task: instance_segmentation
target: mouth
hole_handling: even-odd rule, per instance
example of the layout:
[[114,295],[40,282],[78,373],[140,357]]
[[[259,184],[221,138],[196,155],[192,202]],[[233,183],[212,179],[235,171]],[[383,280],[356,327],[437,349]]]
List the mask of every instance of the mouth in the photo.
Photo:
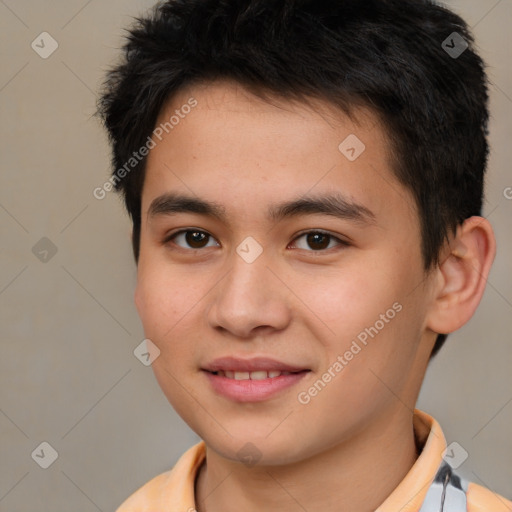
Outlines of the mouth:
[[273,370],[269,371],[263,370],[250,371],[252,372],[240,371],[220,370],[211,373],[218,376],[239,381],[246,380],[254,380],[258,381],[266,379],[271,379],[279,377],[282,375],[289,375],[293,373],[302,373],[300,372],[293,372]]
[[275,397],[285,390],[297,384],[311,370],[297,366],[284,363],[276,360],[265,358],[241,359],[229,357],[217,359],[202,369],[215,393],[235,402],[260,402]]

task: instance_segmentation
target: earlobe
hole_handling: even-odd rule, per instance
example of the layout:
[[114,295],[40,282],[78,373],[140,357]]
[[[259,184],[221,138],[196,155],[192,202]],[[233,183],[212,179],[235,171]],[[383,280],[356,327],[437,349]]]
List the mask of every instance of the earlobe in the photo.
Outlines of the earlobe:
[[496,245],[494,234],[491,226],[487,219],[475,216],[465,220],[452,240],[448,249],[448,253],[437,269],[439,279],[432,305],[427,320],[427,327],[437,333],[450,333],[462,327],[473,315],[483,295],[492,263],[495,257]]

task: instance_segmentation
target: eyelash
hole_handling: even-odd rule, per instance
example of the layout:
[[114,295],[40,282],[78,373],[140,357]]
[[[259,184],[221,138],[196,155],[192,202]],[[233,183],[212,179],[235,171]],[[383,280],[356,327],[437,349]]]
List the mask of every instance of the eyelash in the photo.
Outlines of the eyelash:
[[[185,248],[176,244],[173,241],[177,236],[188,233],[198,233],[203,234],[215,240],[213,236],[207,232],[199,229],[187,229],[175,232],[165,237],[162,244],[166,244],[172,242],[181,249],[186,251],[199,250],[209,247],[193,248]],[[299,239],[308,235],[314,235],[318,234],[323,235],[329,238],[329,245],[332,240],[336,241],[338,246],[346,247],[350,246],[350,243],[337,237],[330,233],[322,230],[309,230],[298,234],[293,240],[292,243],[297,241]],[[320,253],[332,250],[335,247],[328,247],[328,248],[316,250],[312,249],[300,249],[313,253]]]

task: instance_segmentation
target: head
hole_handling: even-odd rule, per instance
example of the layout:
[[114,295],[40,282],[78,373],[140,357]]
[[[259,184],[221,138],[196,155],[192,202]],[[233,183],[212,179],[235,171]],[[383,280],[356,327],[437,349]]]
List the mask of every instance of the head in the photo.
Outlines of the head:
[[[462,18],[427,0],[260,1],[178,0],[163,3],[130,30],[123,61],[110,72],[99,106],[113,146],[113,183],[122,194],[133,224],[133,250],[138,265],[137,304],[147,335],[162,351],[153,368],[171,403],[196,431],[223,450],[222,436],[238,437],[245,430],[237,406],[203,387],[227,355],[273,357],[301,370],[297,375],[306,391],[295,414],[300,423],[325,412],[341,396],[345,397],[339,415],[364,402],[367,410],[344,420],[343,436],[392,405],[389,393],[378,380],[386,382],[413,406],[429,359],[439,350],[447,335],[469,319],[478,304],[494,253],[492,230],[485,219],[480,218],[487,153],[487,91],[483,63],[474,50],[472,37]],[[283,404],[283,395],[262,402],[242,404],[254,416],[253,431],[266,450],[282,460],[295,457],[278,434],[265,438]],[[442,45],[456,31],[469,46],[455,59]],[[190,395],[209,401],[215,414],[190,411]],[[318,428],[340,432],[338,410]],[[319,380],[333,381],[331,391],[319,393]],[[316,439],[333,444],[340,437],[316,434]],[[302,457],[321,448],[312,440]],[[217,414],[226,419],[225,429],[214,423]]]

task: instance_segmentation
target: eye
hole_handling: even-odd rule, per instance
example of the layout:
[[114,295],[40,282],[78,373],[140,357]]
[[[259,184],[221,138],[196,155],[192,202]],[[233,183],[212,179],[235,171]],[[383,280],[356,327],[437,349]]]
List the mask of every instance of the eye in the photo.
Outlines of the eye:
[[171,241],[180,247],[187,249],[201,249],[207,247],[217,246],[219,245],[209,233],[198,230],[181,230],[167,237],[164,242],[168,242]]
[[[328,233],[320,231],[310,231],[299,236],[292,242],[297,248],[310,251],[321,251],[332,248],[338,245],[344,246],[348,246],[348,243]],[[302,238],[303,242],[299,242]]]

